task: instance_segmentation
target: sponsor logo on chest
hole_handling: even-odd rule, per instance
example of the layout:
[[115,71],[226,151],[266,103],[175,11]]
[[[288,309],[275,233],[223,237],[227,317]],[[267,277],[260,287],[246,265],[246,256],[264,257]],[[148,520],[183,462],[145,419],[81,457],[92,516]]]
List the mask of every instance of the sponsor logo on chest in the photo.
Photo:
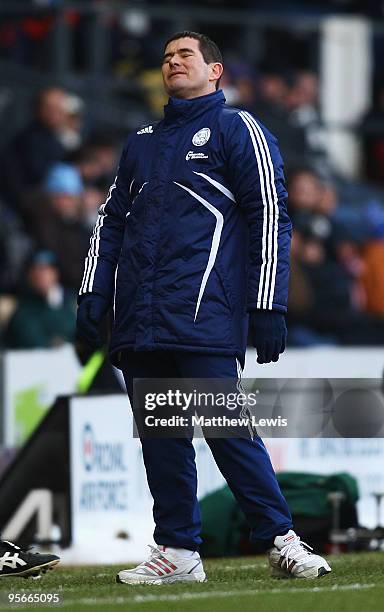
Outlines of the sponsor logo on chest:
[[199,153],[192,151],[188,151],[188,152],[185,157],[186,161],[197,159],[208,159],[208,155],[199,152]]

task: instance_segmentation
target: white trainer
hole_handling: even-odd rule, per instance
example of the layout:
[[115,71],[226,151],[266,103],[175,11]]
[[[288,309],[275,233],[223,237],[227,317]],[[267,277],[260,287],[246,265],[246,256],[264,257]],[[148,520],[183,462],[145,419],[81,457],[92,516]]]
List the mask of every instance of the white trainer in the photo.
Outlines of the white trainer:
[[277,536],[274,541],[274,546],[269,552],[269,563],[271,567],[271,575],[275,577],[284,578],[318,578],[331,572],[331,568],[325,559],[318,555],[312,553],[312,548],[308,545],[300,540],[300,538],[293,530],[289,530],[287,534],[282,536]]
[[185,557],[167,549],[166,546],[164,551],[159,548],[149,545],[151,551],[148,559],[132,569],[122,570],[115,576],[118,583],[134,584],[152,584],[157,585],[182,581],[201,582],[205,581],[206,577],[200,556],[198,552],[193,552],[190,557]]

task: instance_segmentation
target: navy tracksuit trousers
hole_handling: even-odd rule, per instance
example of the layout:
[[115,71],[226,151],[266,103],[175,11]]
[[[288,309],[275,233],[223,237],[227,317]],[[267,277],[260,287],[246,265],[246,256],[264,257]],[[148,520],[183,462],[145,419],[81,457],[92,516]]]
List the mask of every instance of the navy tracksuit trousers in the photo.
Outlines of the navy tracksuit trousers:
[[[154,500],[153,510],[155,525],[154,540],[159,545],[197,550],[202,541],[200,537],[201,523],[197,494],[197,475],[195,461],[195,453],[191,438],[141,439],[145,466],[149,487]],[[254,438],[212,438],[206,439],[218,467],[228,484],[246,517],[251,529],[250,539],[264,544],[266,548],[271,545],[275,535],[286,533],[292,526],[292,519],[286,502],[280,490],[266,448],[258,436]],[[121,366],[131,403],[133,397],[133,378],[218,378],[237,379],[238,375],[235,357],[176,351],[164,351],[142,352],[127,351],[123,355]]]

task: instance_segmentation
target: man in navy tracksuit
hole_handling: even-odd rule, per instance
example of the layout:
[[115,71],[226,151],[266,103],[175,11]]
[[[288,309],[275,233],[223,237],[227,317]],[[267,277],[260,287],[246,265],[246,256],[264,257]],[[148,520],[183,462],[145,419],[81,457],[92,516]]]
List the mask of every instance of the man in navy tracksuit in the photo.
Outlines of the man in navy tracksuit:
[[[181,32],[166,42],[162,68],[165,89],[170,97],[162,121],[138,128],[126,141],[115,180],[100,211],[91,240],[79,297],[78,335],[95,347],[99,343],[98,324],[112,305],[114,318],[110,350],[112,360],[123,372],[132,404],[133,378],[236,378],[244,364],[248,324],[260,364],[278,360],[285,347],[286,329],[284,316],[286,312],[291,224],[287,214],[283,167],[276,140],[249,112],[227,107],[218,85],[223,69],[220,51],[209,38],[193,32]],[[116,579],[127,584],[158,583],[180,580],[202,581],[206,578],[199,554],[201,520],[196,494],[197,484],[194,449],[190,437],[166,439],[141,438],[149,486],[154,499],[155,543],[148,560],[132,570],[122,570]],[[293,530],[289,509],[280,491],[268,455],[260,437],[248,436],[206,439],[217,464],[250,523],[252,540],[262,542],[269,551],[273,574],[312,577],[331,571],[324,558],[310,554]]]

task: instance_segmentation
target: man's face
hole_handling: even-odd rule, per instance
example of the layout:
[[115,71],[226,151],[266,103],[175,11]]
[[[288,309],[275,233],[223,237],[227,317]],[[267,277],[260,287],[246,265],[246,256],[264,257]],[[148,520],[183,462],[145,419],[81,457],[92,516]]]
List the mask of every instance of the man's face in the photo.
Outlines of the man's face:
[[65,193],[55,193],[50,195],[49,202],[50,206],[56,213],[60,218],[68,220],[74,220],[78,219],[81,203],[80,197],[76,195],[73,195]]
[[46,264],[34,264],[30,269],[28,274],[28,278],[30,286],[40,295],[47,296],[51,288],[58,284],[58,271],[56,267],[52,265]]
[[67,94],[62,90],[53,88],[46,91],[43,95],[40,101],[38,112],[39,117],[42,122],[53,130],[59,130],[66,126],[68,117],[67,111],[65,107],[65,103]]
[[222,64],[215,62],[206,65],[199,47],[199,41],[195,39],[187,37],[172,41],[166,47],[163,59],[162,72],[165,90],[168,95],[179,98],[189,99],[208,94],[216,90],[216,81],[221,76],[222,70]]

